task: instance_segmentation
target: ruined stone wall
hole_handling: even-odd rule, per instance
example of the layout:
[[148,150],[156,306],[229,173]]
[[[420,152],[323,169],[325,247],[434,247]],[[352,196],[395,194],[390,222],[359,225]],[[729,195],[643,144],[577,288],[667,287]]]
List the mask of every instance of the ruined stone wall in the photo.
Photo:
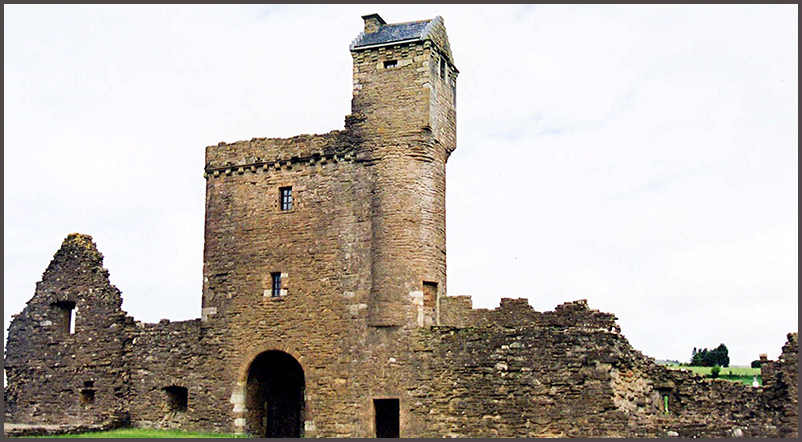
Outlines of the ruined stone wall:
[[[721,437],[777,437],[780,417],[775,407],[779,402],[774,401],[769,390],[720,379],[712,380],[688,371],[672,370],[656,365],[652,360],[632,351],[614,367],[614,391],[617,401],[629,409],[629,433],[638,436]],[[657,400],[667,397],[668,409],[661,405],[658,413],[644,413],[640,409],[626,406],[627,402],[636,404],[647,392]]]
[[[798,437],[798,333],[794,332],[787,335],[787,340],[777,361],[764,360],[761,369],[764,384],[767,398],[767,405],[776,408],[780,414],[779,433],[785,437]],[[761,354],[761,360],[766,359]]]
[[[204,338],[206,334],[199,319],[176,322],[171,322],[165,319],[156,324],[136,323],[129,360],[130,378],[134,395],[128,405],[134,426],[158,428],[191,428],[225,432],[229,431],[228,414],[218,412],[217,407],[213,406],[217,397],[226,390],[222,374],[214,370],[219,356],[215,350],[216,346]],[[183,403],[175,402],[184,394]]]
[[504,299],[497,310],[475,311],[474,325],[462,328],[443,326],[419,331],[414,365],[418,367],[415,388],[409,392],[413,397],[407,437],[514,437],[571,436],[594,437],[614,435],[626,420],[625,414],[613,403],[610,375],[611,367],[621,351],[616,342],[621,338],[610,324],[615,319],[610,315],[587,310],[583,303],[563,305],[554,312],[537,313],[523,300]]
[[[36,292],[23,311],[15,316],[10,327],[4,366],[7,378],[5,397],[6,420],[18,424],[61,425],[71,428],[103,428],[129,424],[162,427],[206,428],[219,431],[228,430],[228,415],[214,415],[208,393],[221,386],[208,364],[214,354],[213,339],[204,340],[200,320],[171,323],[166,320],[158,324],[141,324],[121,310],[122,298],[119,290],[109,283],[108,272],[102,265],[103,258],[89,235],[71,234],[65,240],[37,285]],[[185,413],[169,413],[163,388],[174,385],[189,387],[189,406]],[[75,324],[68,327],[69,319]]]
[[4,368],[7,376],[6,411],[16,422],[43,424],[64,422],[79,423],[92,423],[123,418],[125,403],[131,394],[125,355],[130,348],[133,320],[120,310],[122,300],[118,289],[109,283],[107,270],[102,267],[102,257],[88,235],[71,234],[66,239],[36,286],[35,293],[22,312],[14,317],[9,329]]
[[[419,368],[410,390],[412,406],[408,412],[407,436],[418,437],[464,436],[469,437],[670,437],[773,437],[792,434],[796,427],[784,413],[796,402],[788,397],[777,398],[773,387],[756,388],[723,380],[709,380],[689,372],[669,370],[634,350],[619,332],[613,315],[589,309],[584,301],[563,304],[551,312],[537,313],[523,300],[504,299],[497,310],[474,310],[474,324],[466,327],[443,326],[419,331],[413,365]],[[790,335],[785,360],[792,361],[793,346]],[[664,406],[664,395],[669,397],[668,413]]]

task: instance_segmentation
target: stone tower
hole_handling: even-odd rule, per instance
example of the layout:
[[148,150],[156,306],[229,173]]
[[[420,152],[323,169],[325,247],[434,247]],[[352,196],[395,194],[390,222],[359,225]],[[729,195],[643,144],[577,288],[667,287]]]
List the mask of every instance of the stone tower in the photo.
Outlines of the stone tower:
[[429,325],[437,322],[439,299],[445,295],[446,267],[445,232],[445,167],[447,159],[456,146],[456,79],[457,75],[442,18],[388,25],[378,14],[364,15],[365,29],[350,46],[353,59],[353,97],[349,128],[359,140],[357,158],[365,160],[371,171],[370,202],[372,241],[371,256],[372,270],[367,323],[372,326],[396,326],[406,324]]
[[[339,430],[321,427],[321,422],[335,422],[324,415],[333,409],[343,414],[342,403],[359,404],[352,419],[362,423],[342,434],[371,434],[372,397],[407,407],[404,394],[408,373],[398,370],[387,376],[387,361],[400,361],[409,353],[411,334],[438,323],[439,301],[445,298],[446,263],[445,246],[445,164],[456,145],[455,83],[457,77],[442,18],[388,25],[376,14],[365,16],[365,30],[351,44],[354,81],[352,111],[345,119],[345,130],[318,135],[301,135],[286,139],[258,138],[206,147],[206,209],[202,311],[203,330],[219,348],[213,350],[223,366],[234,370],[233,374],[220,370],[215,389],[216,403],[230,403],[235,430],[261,435],[299,435],[296,424],[282,430],[269,422],[277,413],[263,404],[281,404],[276,410],[303,410],[290,421],[303,423],[303,434],[335,434]],[[329,393],[332,376],[351,385],[347,392]],[[281,395],[270,379],[294,379],[280,384],[296,386]],[[281,366],[282,374],[267,374]]]

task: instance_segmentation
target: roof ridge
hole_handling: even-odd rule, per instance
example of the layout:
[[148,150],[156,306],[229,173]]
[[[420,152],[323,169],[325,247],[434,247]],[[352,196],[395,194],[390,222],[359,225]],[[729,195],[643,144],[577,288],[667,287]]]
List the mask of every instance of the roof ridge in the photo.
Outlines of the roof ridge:
[[405,25],[409,24],[418,23],[429,22],[435,20],[436,17],[431,19],[417,20],[409,21],[405,22],[391,23],[386,23],[382,25],[381,26],[381,27],[398,25]]

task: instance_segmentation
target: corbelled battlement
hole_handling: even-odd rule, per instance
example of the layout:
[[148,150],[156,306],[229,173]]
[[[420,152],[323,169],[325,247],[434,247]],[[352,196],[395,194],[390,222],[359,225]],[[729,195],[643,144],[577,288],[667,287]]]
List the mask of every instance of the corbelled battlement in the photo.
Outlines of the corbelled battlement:
[[289,138],[258,138],[230,143],[222,143],[206,147],[206,159],[205,174],[216,177],[222,173],[226,174],[263,171],[274,169],[289,168],[298,165],[343,161],[348,161],[353,158],[354,146],[353,136],[344,131],[333,131],[326,134],[318,135],[301,135]]

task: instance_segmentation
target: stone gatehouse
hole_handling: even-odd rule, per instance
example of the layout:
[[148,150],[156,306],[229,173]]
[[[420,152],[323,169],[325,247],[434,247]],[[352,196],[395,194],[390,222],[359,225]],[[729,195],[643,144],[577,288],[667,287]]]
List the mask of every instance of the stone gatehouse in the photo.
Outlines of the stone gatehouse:
[[353,62],[353,100],[344,130],[285,139],[259,138],[206,147],[206,202],[202,318],[178,322],[140,323],[121,310],[121,292],[112,284],[91,236],[69,234],[37,284],[34,296],[10,326],[6,350],[5,421],[23,424],[105,424],[124,422],[137,426],[247,433],[259,436],[349,437],[728,436],[796,436],[798,432],[797,395],[798,337],[791,333],[779,359],[764,364],[764,386],[756,388],[665,369],[632,348],[620,331],[613,315],[590,309],[584,301],[568,302],[548,312],[535,312],[525,299],[503,299],[497,310],[472,309],[470,297],[446,296],[445,199],[445,164],[456,147],[456,68],[442,18],[390,25],[376,14],[365,16],[365,29],[350,45]]

